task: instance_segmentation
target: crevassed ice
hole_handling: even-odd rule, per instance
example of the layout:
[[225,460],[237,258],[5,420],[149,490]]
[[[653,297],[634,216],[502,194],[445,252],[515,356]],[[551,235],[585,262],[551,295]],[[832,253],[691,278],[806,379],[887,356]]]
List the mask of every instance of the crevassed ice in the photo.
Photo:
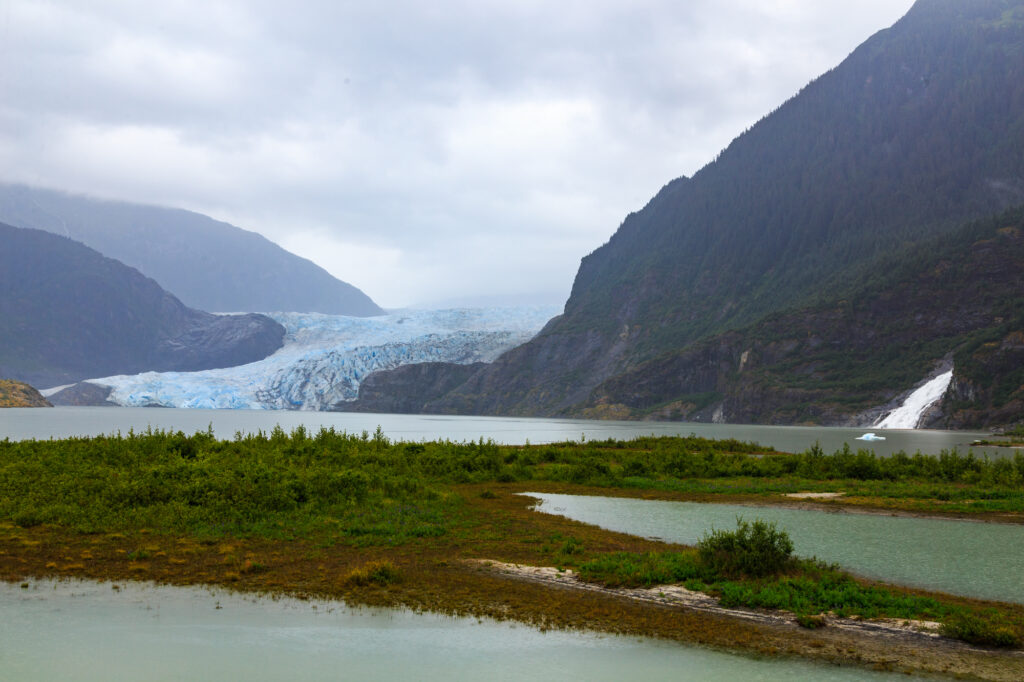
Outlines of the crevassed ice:
[[952,369],[927,382],[909,395],[901,406],[892,411],[874,426],[880,428],[911,429],[917,428],[925,411],[939,400],[945,393],[952,379],[953,371]]
[[426,362],[447,362],[463,364],[493,361],[502,353],[531,339],[549,319],[561,311],[555,306],[522,306],[498,308],[399,311],[379,317],[363,318],[305,313],[268,313],[287,329],[283,347],[264,360],[236,367],[195,372],[152,372],[92,379],[88,382],[112,388],[109,400],[124,406],[158,406],[187,408],[320,410],[357,397],[359,384],[370,373],[407,364]]

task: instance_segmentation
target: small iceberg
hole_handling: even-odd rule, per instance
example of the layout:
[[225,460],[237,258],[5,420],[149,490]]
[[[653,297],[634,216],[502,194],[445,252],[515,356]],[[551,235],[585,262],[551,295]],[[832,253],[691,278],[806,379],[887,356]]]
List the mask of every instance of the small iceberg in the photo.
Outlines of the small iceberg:
[[868,432],[859,437],[856,438],[856,440],[867,441],[883,441],[887,439],[883,436],[879,436],[872,432]]

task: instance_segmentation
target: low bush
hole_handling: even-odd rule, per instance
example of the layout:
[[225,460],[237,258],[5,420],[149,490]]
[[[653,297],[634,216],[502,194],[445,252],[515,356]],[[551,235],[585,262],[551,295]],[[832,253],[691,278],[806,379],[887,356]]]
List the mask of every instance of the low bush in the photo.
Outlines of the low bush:
[[390,561],[384,560],[370,562],[353,570],[346,576],[345,583],[349,585],[360,586],[374,585],[385,586],[401,581],[401,571]]
[[999,621],[995,614],[990,614],[988,618],[968,611],[954,614],[943,626],[942,633],[946,636],[965,641],[973,644],[1005,648],[1012,648],[1021,646],[1021,639],[1015,630],[1011,625]]
[[821,614],[815,615],[801,614],[797,616],[797,624],[801,627],[808,629],[817,629],[826,626],[825,618]]
[[601,555],[580,565],[578,571],[580,578],[587,582],[599,583],[611,587],[650,587],[656,585],[678,583],[700,579],[701,569],[693,552],[663,552],[640,554],[624,552]]
[[749,523],[738,517],[736,531],[713,530],[698,542],[698,555],[701,563],[711,574],[732,577],[736,576],[761,577],[777,574],[789,568],[793,561],[793,543],[786,532],[777,528],[775,523],[769,523],[759,519]]

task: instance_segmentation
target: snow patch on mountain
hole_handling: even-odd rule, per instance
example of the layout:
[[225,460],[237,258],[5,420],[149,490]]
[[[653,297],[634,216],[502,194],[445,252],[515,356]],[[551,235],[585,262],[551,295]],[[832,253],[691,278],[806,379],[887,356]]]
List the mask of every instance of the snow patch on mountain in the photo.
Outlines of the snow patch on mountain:
[[549,319],[561,311],[557,306],[522,306],[516,307],[436,310],[404,310],[377,317],[363,318],[305,313],[267,313],[287,329],[283,347],[262,361],[236,367],[195,372],[155,372],[90,379],[91,383],[112,388],[108,401],[125,406],[156,406],[190,408],[327,410],[339,402],[355,400],[360,382],[371,372],[421,362],[448,362],[462,364],[493,361],[502,353],[531,339]]

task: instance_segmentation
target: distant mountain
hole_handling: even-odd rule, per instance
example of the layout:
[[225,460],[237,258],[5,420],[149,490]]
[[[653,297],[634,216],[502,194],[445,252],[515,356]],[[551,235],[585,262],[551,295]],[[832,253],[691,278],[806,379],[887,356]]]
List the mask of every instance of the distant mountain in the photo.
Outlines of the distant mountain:
[[16,185],[0,184],[0,221],[20,227],[40,229],[67,236],[141,271],[190,306],[216,312],[253,312],[286,311],[364,316],[379,315],[384,312],[358,288],[337,279],[310,261],[290,253],[260,235],[190,211],[102,200]]
[[[610,241],[583,260],[564,312],[530,342],[506,354],[456,387],[423,402],[424,411],[480,414],[593,415],[670,418],[707,412],[731,421],[840,421],[850,419],[871,401],[907,391],[947,356],[963,353],[968,334],[996,333],[1013,319],[995,311],[1005,303],[1011,310],[1021,301],[1021,288],[997,287],[1005,301],[978,304],[991,317],[957,327],[925,324],[907,326],[909,321],[938,313],[950,290],[905,264],[953,242],[966,221],[988,217],[1024,202],[1024,4],[1019,0],[919,0],[901,21],[869,39],[838,66],[733,141],[719,157],[692,177],[671,181],[642,210],[627,217]],[[775,398],[792,404],[757,407],[757,393],[739,394],[750,386],[737,375],[749,367],[742,354],[756,341],[772,359],[764,381],[801,389]],[[820,349],[806,358],[769,352],[768,340],[799,330],[809,336],[788,340],[805,351],[810,339],[837,344],[833,358]],[[963,264],[954,254],[946,260],[961,286],[985,279],[985,261],[964,241]],[[918,278],[913,288],[866,289],[879,272]],[[866,307],[856,296],[910,296],[905,303]],[[1024,262],[1006,260],[1014,250],[991,255],[1008,274]],[[962,395],[985,393],[995,378],[978,369],[984,383]],[[969,367],[957,364],[953,386],[962,386]],[[949,303],[966,315],[971,301],[959,296]],[[843,363],[869,371],[870,380],[839,368]],[[720,349],[726,334],[736,338],[728,353]],[[376,377],[372,383],[379,396],[388,382]],[[448,387],[433,368],[431,385]],[[843,328],[862,338],[838,338]],[[803,406],[825,400],[832,409]],[[412,370],[395,379],[401,386]]]
[[85,378],[148,371],[187,371],[244,364],[266,357],[282,346],[284,327],[262,315],[214,315],[186,307],[180,301],[134,269],[67,238],[41,231],[0,225],[0,375],[44,387],[74,382]]

